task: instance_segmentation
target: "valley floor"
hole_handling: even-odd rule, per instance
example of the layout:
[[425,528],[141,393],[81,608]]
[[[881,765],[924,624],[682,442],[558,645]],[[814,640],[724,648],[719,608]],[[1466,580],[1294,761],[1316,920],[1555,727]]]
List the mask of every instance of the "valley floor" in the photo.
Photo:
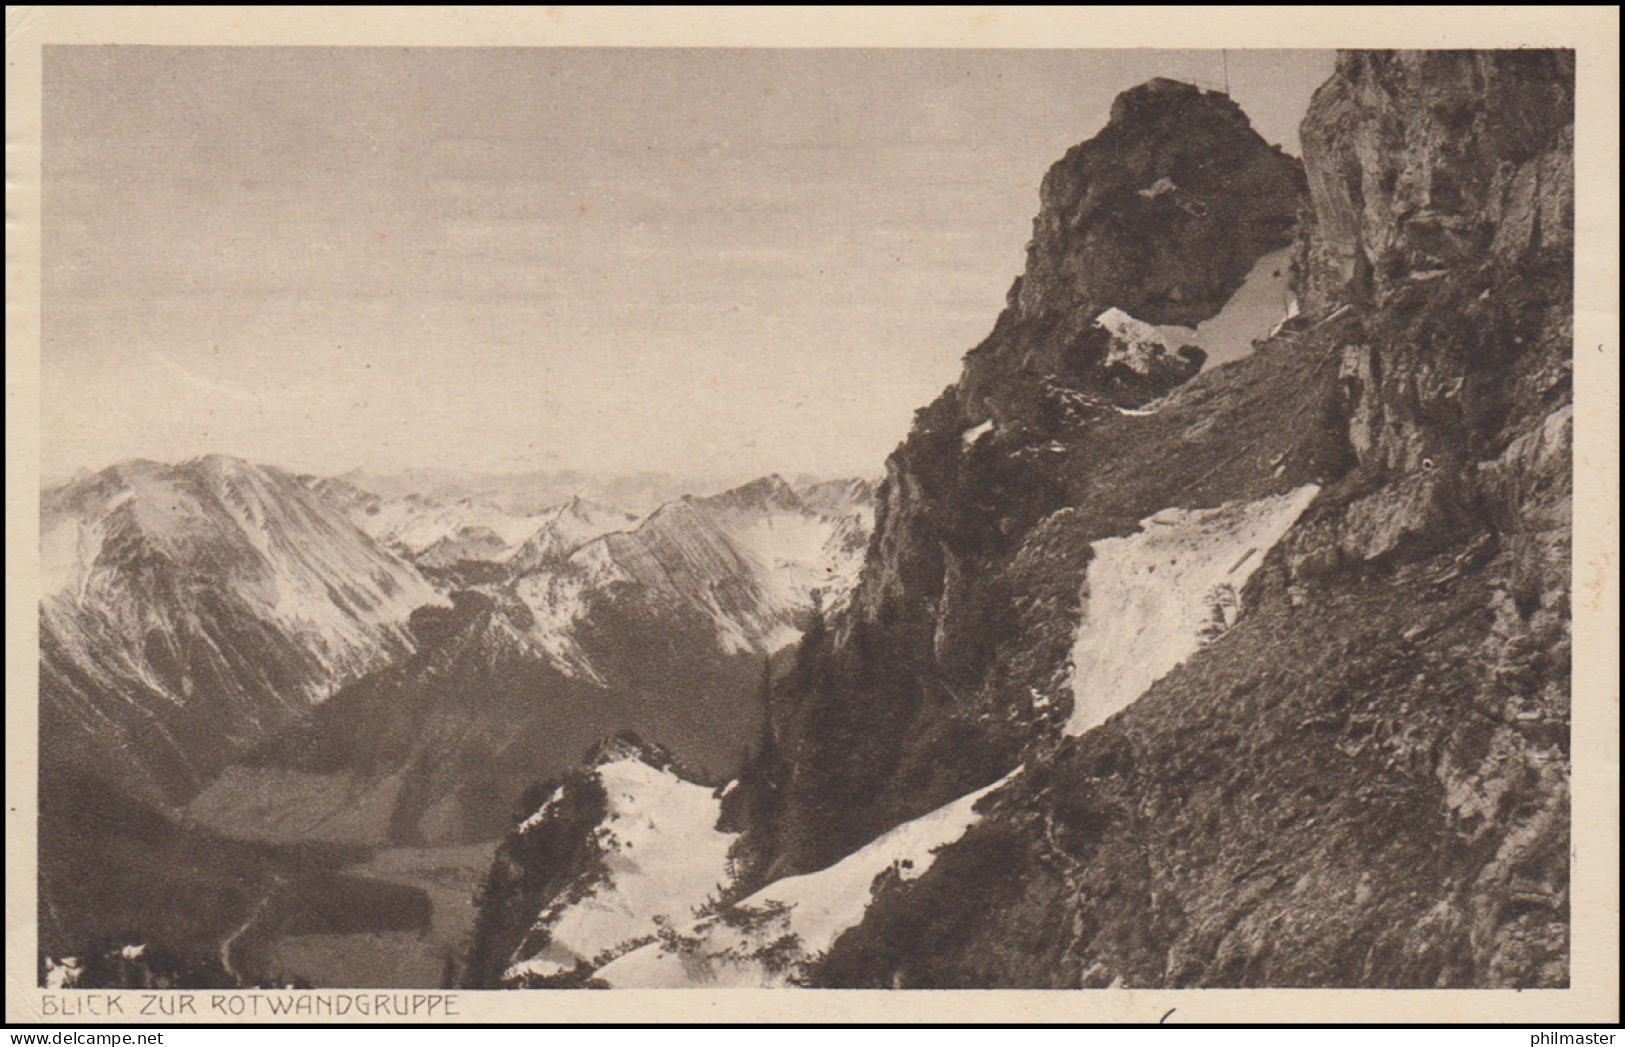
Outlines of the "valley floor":
[[407,931],[373,930],[345,934],[307,933],[276,936],[268,944],[265,951],[272,967],[297,973],[316,987],[375,988],[432,988],[455,984],[468,948],[475,920],[474,893],[491,862],[495,842],[452,847],[428,848],[394,848],[378,851],[369,861],[344,868],[345,874],[421,889],[428,897],[430,907],[428,927]]

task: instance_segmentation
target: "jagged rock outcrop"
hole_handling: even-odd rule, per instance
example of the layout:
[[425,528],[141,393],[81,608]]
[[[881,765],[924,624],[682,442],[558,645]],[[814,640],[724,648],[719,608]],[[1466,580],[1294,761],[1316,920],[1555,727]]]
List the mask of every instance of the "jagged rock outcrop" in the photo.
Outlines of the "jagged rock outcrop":
[[1085,519],[1057,523],[1051,516],[1093,490],[1096,465],[1126,443],[1142,443],[1154,462],[1188,439],[1212,448],[1220,435],[1259,431],[1277,458],[1250,484],[1210,475],[1201,492],[1301,483],[1336,452],[1295,440],[1287,447],[1274,425],[1321,402],[1331,385],[1322,373],[1286,359],[1288,395],[1261,394],[1249,382],[1219,382],[1207,395],[1223,402],[1183,414],[1189,425],[1141,415],[1147,404],[1187,381],[1201,363],[1200,352],[1126,351],[1120,325],[1097,323],[1113,309],[1139,325],[1193,324],[1217,314],[1259,257],[1291,242],[1296,215],[1306,201],[1299,163],[1262,141],[1230,98],[1159,79],[1121,95],[1101,134],[1068,152],[1045,176],[1028,262],[990,336],[967,355],[961,380],[918,416],[909,437],[889,460],[862,580],[850,601],[803,645],[796,672],[775,706],[782,779],[767,787],[783,811],[749,835],[756,875],[764,877],[826,865],[885,829],[1006,774],[1033,735],[1054,730],[1065,717],[1034,709],[1030,689],[1053,687],[1068,645],[1049,617],[1074,610],[1088,541],[1058,540],[1058,532],[1074,526],[1101,538],[1173,501],[1151,491],[1189,474],[1157,464],[1120,485]]
[[1225,95],[1158,78],[1118,96],[1108,124],[1095,137],[1071,149],[1045,176],[1025,270],[1010,290],[1009,304],[989,338],[968,354],[958,391],[967,426],[991,419],[1001,428],[1039,423],[1046,410],[1065,409],[1034,386],[1047,380],[1065,389],[1106,394],[1124,406],[1136,406],[1167,388],[1118,389],[1102,359],[1107,343],[1094,322],[1112,307],[1148,324],[1191,326],[1216,314],[1236,290],[1258,257],[1288,242],[1305,195],[1301,165],[1256,135],[1241,109]]
[[[891,987],[1564,986],[1569,978],[1569,558],[1572,510],[1572,54],[1525,52],[1345,53],[1302,128],[1313,209],[1300,231],[1296,283],[1304,311],[1245,361],[1185,384],[1152,416],[1167,425],[1241,383],[1259,403],[1288,400],[1294,437],[1323,451],[1260,455],[1239,428],[1218,453],[1164,442],[1160,461],[1098,423],[1081,441],[1096,454],[1056,456],[1055,473],[1070,469],[1068,505],[1028,532],[1025,548],[1069,586],[1095,574],[1070,570],[1128,494],[1137,508],[1212,503],[1214,474],[1250,499],[1269,493],[1253,471],[1276,463],[1322,489],[1236,595],[1241,614],[1221,613],[1209,640],[1120,713],[1073,739],[1028,742],[1023,773],[983,802],[985,817],[916,881],[883,889],[863,923],[839,940],[815,975],[818,985]],[[894,607],[914,591],[939,633],[956,611],[948,592],[918,572],[896,575]],[[1005,575],[1013,604],[1079,620],[1078,608],[1047,592],[1038,570]],[[790,798],[774,823],[781,863],[803,814]],[[894,519],[883,516],[876,551],[902,546]],[[1002,686],[1031,686],[1032,664]],[[789,755],[782,778],[807,776]]]

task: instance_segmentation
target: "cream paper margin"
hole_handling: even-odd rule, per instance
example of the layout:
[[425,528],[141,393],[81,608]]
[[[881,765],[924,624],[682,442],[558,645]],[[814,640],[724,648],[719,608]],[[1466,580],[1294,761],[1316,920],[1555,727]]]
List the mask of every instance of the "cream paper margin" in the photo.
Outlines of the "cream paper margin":
[[[455,992],[459,1020],[515,1023],[694,1022],[1104,1023],[1173,1021],[1190,1022],[1422,1022],[1595,1023],[1619,1021],[1618,440],[1618,10],[1611,7],[714,8],[438,7],[17,7],[6,8],[6,962],[6,1021],[80,1025],[99,1020],[92,1016],[44,1019],[36,969],[37,552],[38,546],[41,46],[46,44],[379,45],[1217,48],[1296,47],[1565,47],[1577,50],[1576,464],[1574,625],[1573,830],[1571,988],[1563,990],[1320,990],[888,991],[700,990]],[[128,1013],[111,1021],[131,1025],[145,1019]],[[190,1020],[226,1020],[208,1012]]]

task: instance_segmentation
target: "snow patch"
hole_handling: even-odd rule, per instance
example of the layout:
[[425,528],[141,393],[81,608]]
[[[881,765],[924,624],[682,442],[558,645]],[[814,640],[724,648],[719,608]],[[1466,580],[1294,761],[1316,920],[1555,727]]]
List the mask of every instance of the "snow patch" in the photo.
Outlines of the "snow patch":
[[1138,195],[1147,199],[1154,199],[1166,193],[1174,191],[1178,188],[1175,183],[1168,177],[1160,177],[1149,186],[1138,190]]
[[1075,703],[1065,733],[1075,736],[1101,723],[1132,702],[1202,645],[1205,632],[1229,627],[1240,613],[1238,593],[1264,558],[1319,493],[1312,483],[1282,495],[1201,510],[1166,509],[1142,521],[1138,533],[1096,542],[1083,589],[1084,611],[1072,652],[1072,688]]
[[1104,329],[1113,337],[1105,361],[1106,365],[1121,364],[1143,375],[1148,375],[1157,359],[1177,351],[1182,346],[1194,343],[1194,336],[1182,339],[1178,334],[1182,328],[1156,326],[1137,319],[1117,307],[1110,307],[1097,316],[1095,325]]
[[[1174,325],[1155,325],[1139,320],[1114,307],[1103,312],[1095,322],[1114,335],[1114,344],[1107,357],[1107,363],[1121,362],[1144,375],[1156,355],[1186,346],[1197,346],[1206,354],[1205,369],[1242,359],[1253,351],[1253,341],[1273,336],[1289,320],[1297,316],[1299,306],[1289,287],[1290,247],[1266,254],[1256,261],[1241,284],[1216,315],[1192,328]],[[1126,415],[1142,412],[1122,410]]]
[[65,957],[59,962],[50,957],[46,958],[45,988],[55,990],[76,987],[84,973],[77,957]]
[[548,958],[545,954],[539,954],[526,960],[510,965],[504,972],[503,977],[505,981],[517,982],[526,976],[545,978],[567,973],[575,968],[573,964],[568,965]]
[[1243,358],[1253,352],[1253,341],[1268,337],[1274,329],[1295,313],[1293,299],[1289,289],[1290,247],[1261,256],[1249,271],[1242,284],[1215,316],[1199,324],[1182,344],[1194,344],[1208,355],[1203,367],[1210,368]]
[[547,818],[553,808],[564,796],[564,790],[562,786],[555,790],[544,804],[517,826],[516,831],[521,835],[534,828]]
[[962,434],[963,445],[968,448],[973,445],[985,434],[991,431],[994,427],[994,420],[990,419],[978,425],[968,428]]

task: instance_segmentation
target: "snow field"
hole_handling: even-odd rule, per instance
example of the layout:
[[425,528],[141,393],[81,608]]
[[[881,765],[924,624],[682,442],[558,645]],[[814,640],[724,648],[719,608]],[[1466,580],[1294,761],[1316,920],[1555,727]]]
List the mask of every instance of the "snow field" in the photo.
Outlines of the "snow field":
[[1071,657],[1074,708],[1065,731],[1075,736],[1099,724],[1138,698],[1155,682],[1197,650],[1218,606],[1228,626],[1240,609],[1224,607],[1320,491],[1314,484],[1252,502],[1232,502],[1207,510],[1166,509],[1142,521],[1137,533],[1096,542],[1084,585],[1083,611]]

